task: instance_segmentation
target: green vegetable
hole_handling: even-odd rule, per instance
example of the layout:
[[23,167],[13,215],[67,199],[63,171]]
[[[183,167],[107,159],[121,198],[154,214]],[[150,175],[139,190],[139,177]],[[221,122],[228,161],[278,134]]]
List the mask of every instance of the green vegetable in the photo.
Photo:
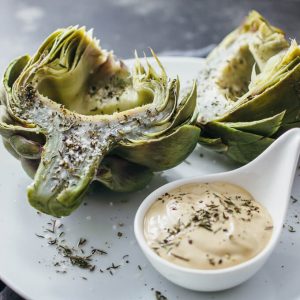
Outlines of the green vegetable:
[[243,24],[225,38],[207,58],[204,69],[201,73],[199,80],[198,104],[199,114],[197,122],[201,130],[199,141],[202,145],[210,149],[224,153],[237,162],[246,163],[252,160],[262,152],[279,136],[287,130],[300,125],[300,49],[294,40],[290,46],[281,30],[272,26],[260,15],[256,12],[251,12]]
[[1,94],[0,119],[0,133],[7,149],[22,162],[22,166],[34,179],[27,191],[29,202],[40,211],[55,216],[67,216],[80,205],[82,196],[93,180],[97,180],[114,191],[131,191],[142,188],[150,181],[153,172],[174,167],[187,157],[196,145],[200,129],[193,125],[196,100],[196,84],[179,102],[179,79],[170,80],[157,57],[153,54],[160,72],[155,71],[148,61],[145,69],[137,57],[132,74],[122,61],[116,61],[112,53],[101,49],[97,40],[83,28],[71,27],[55,31],[42,44],[35,55],[31,57],[27,55],[16,59],[9,65],[4,76],[4,90]]

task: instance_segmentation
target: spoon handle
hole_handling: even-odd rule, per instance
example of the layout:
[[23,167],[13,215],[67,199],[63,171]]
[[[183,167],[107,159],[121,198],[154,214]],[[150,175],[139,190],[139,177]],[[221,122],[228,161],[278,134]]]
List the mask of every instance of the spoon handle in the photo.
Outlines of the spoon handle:
[[280,172],[287,180],[287,177],[292,178],[296,169],[297,163],[299,157],[300,151],[300,128],[296,128],[290,130],[285,133],[280,137],[267,149],[263,153],[250,163],[246,166],[250,169],[255,168],[262,171],[261,175],[267,175],[268,172],[270,177],[273,177],[274,173]]
[[291,190],[300,152],[300,128],[296,128],[288,131],[276,140],[270,147],[254,160],[245,166],[244,169],[245,178],[251,179],[251,184],[254,188],[254,190],[259,190],[261,194],[262,199],[270,199],[270,195],[272,195],[271,200],[275,206],[275,201],[278,210],[286,210],[289,202]]

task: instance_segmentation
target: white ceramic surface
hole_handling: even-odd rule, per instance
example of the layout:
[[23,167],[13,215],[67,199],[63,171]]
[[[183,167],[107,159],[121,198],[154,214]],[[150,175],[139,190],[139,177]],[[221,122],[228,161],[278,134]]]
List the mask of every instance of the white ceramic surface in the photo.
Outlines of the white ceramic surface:
[[[143,201],[136,214],[134,225],[134,229],[137,240],[144,253],[152,264],[161,274],[174,283],[186,288],[199,291],[219,291],[234,287],[244,282],[252,276],[262,267],[273,251],[279,239],[290,200],[290,194],[299,154],[300,144],[300,129],[293,129],[284,134],[263,153],[253,161],[245,166],[229,172],[213,174],[182,179],[169,183],[159,188],[153,192]],[[187,184],[204,183],[207,182],[226,182],[240,186],[250,192],[258,202],[264,205],[272,216],[274,229],[270,240],[266,247],[255,257],[245,262],[235,266],[223,269],[213,270],[197,270],[179,266],[169,262],[157,255],[147,244],[144,234],[144,218],[149,208],[158,198],[176,188]]]
[[[223,292],[213,293],[202,293],[190,291],[179,287],[166,280],[150,265],[135,241],[133,230],[133,222],[136,211],[143,199],[154,190],[165,183],[188,176],[203,175],[230,170],[237,167],[224,157],[197,147],[187,161],[175,168],[157,175],[146,189],[137,193],[119,194],[101,190],[97,185],[93,185],[84,199],[88,204],[79,208],[74,214],[62,220],[68,243],[76,243],[80,237],[86,237],[89,245],[108,250],[108,255],[99,258],[97,267],[104,267],[113,262],[123,262],[122,255],[129,254],[130,263],[123,266],[112,276],[106,273],[101,274],[98,269],[93,273],[76,268],[68,269],[68,274],[57,274],[53,266],[53,258],[56,254],[55,248],[46,245],[45,240],[36,238],[35,233],[40,233],[44,225],[50,220],[50,216],[38,216],[26,201],[25,188],[31,181],[22,169],[18,161],[8,154],[0,143],[0,273],[0,278],[26,298],[34,300],[115,300],[155,299],[154,290],[159,290],[170,300],[207,300],[211,299],[218,300],[261,300],[291,300],[300,299],[299,271],[300,267],[300,226],[294,216],[300,214],[300,201],[290,205],[286,223],[295,227],[297,232],[291,233],[285,228],[280,238],[280,242],[266,264],[254,277],[238,287]],[[161,60],[171,76],[180,75],[182,82],[191,81],[197,74],[202,63],[200,59],[182,58],[165,58]],[[300,178],[296,175],[292,194],[296,197],[300,197]],[[118,229],[115,225],[119,223],[125,223],[121,230],[125,236],[117,238]],[[142,271],[138,270],[138,265],[142,266]],[[200,152],[205,155],[200,158]],[[89,280],[82,280],[82,276]]]

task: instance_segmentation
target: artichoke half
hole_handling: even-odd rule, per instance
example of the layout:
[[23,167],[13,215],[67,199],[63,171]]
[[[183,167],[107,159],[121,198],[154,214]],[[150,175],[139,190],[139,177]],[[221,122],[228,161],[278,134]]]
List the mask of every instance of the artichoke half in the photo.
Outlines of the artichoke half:
[[252,160],[262,152],[279,136],[290,128],[300,126],[300,49],[294,40],[290,45],[282,31],[272,26],[257,12],[251,12],[242,25],[227,36],[210,54],[206,60],[204,69],[200,72],[198,95],[198,106],[199,114],[197,123],[201,130],[199,142],[207,148],[224,153],[237,162],[246,163]]
[[161,171],[175,166],[187,157],[196,145],[201,130],[192,124],[195,120],[194,114],[196,103],[196,84],[179,100],[179,79],[169,80],[160,62],[153,52],[160,72],[155,71],[147,60],[145,68],[137,57],[131,74],[124,63],[115,59],[112,53],[101,49],[98,40],[94,39],[90,31],[86,32],[84,28],[71,27],[55,31],[43,43],[34,56],[24,56],[16,59],[8,67],[4,76],[4,88],[1,94],[1,104],[0,131],[6,148],[21,161],[24,168],[34,179],[27,191],[30,204],[40,211],[57,217],[68,215],[79,206],[81,197],[93,180],[97,180],[114,191],[132,191],[144,187],[151,178],[153,171]]

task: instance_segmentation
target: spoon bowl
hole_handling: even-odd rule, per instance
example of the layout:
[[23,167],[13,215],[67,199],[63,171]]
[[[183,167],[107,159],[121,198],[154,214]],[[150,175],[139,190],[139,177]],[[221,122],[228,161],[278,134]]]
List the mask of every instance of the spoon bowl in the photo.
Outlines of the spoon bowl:
[[[135,216],[134,227],[135,234],[137,241],[145,255],[156,270],[169,280],[176,284],[189,289],[200,291],[217,291],[227,289],[235,286],[245,281],[255,274],[264,264],[274,249],[279,239],[288,207],[292,185],[300,150],[300,129],[292,129],[287,132],[277,139],[273,144],[254,160],[248,164],[233,171],[196,177],[181,179],[167,184],[159,188],[150,194],[143,202],[140,206]],[[167,261],[156,254],[148,245],[144,235],[144,217],[151,205],[155,202],[157,198],[169,191],[186,184],[197,183],[203,183],[206,182],[225,182],[237,185],[248,191],[254,198],[258,202],[265,206],[273,220],[273,232],[270,240],[264,249],[257,255],[247,261],[234,266],[222,269],[210,270],[194,269],[183,267]]]

